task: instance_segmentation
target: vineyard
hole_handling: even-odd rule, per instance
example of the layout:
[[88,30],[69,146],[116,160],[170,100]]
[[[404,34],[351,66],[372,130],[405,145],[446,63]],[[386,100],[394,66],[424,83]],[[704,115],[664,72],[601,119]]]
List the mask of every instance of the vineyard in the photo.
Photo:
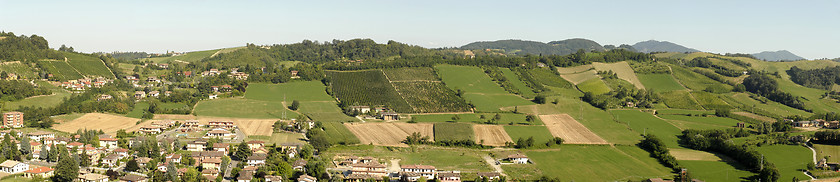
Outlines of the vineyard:
[[405,67],[407,68],[384,69],[383,72],[387,75],[388,79],[395,82],[402,81],[432,81],[437,80],[432,69],[427,67]]
[[331,79],[331,87],[334,96],[342,102],[352,105],[363,105],[370,106],[383,105],[398,112],[404,113],[413,112],[413,109],[408,104],[397,92],[385,76],[380,70],[367,70],[369,71],[346,72],[326,72]]
[[113,78],[114,76],[101,60],[99,58],[95,57],[88,56],[76,53],[65,53],[64,56],[68,59],[68,63],[81,73],[81,74],[85,75],[100,76],[108,78]]
[[71,66],[66,62],[62,61],[45,60],[38,62],[39,66],[44,69],[48,72],[54,75],[55,78],[59,80],[71,80],[83,78],[84,77]]
[[394,86],[399,93],[404,96],[407,102],[411,103],[415,112],[423,113],[446,112],[466,112],[470,111],[470,106],[461,98],[457,96],[455,92],[449,89],[439,82],[393,82]]

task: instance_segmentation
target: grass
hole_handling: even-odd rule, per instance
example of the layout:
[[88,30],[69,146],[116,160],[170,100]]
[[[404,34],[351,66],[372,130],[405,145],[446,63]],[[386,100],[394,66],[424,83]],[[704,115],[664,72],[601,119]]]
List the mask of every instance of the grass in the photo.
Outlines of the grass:
[[639,79],[633,70],[630,66],[625,60],[620,62],[610,63],[604,63],[596,62],[592,63],[594,68],[599,71],[605,71],[609,70],[613,72],[621,79],[629,82],[640,89],[646,88],[643,84]]
[[[817,154],[817,159],[820,159],[828,157],[827,161],[832,163],[836,163],[840,162],[840,145],[817,144],[816,144],[813,144],[813,148],[816,150]],[[834,156],[838,156],[839,157],[834,157]]]
[[286,102],[291,103],[294,99],[302,102],[309,101],[334,101],[334,99],[326,93],[325,89],[326,87],[319,81],[301,81],[299,82],[293,82],[278,84],[256,83],[249,84],[246,90],[245,98],[250,99],[257,100],[281,102],[284,101],[284,96]]
[[764,155],[766,160],[773,163],[777,168],[781,175],[780,179],[793,179],[794,177],[800,179],[810,179],[808,176],[804,175],[801,171],[806,169],[806,165],[812,161],[812,153],[809,148],[797,145],[766,145],[756,148],[758,152]]
[[678,90],[676,91],[664,92],[660,94],[662,101],[670,108],[680,109],[699,110],[704,109],[691,97],[690,93],[686,90]]
[[186,104],[182,103],[159,103],[157,106],[162,109],[181,109],[189,107]]
[[335,122],[352,121],[357,120],[344,114],[335,102],[303,102],[300,107],[298,111],[308,116],[312,119],[316,121]]
[[513,141],[515,141],[520,138],[525,139],[532,137],[534,138],[535,144],[542,144],[547,142],[554,137],[552,135],[549,131],[545,126],[504,126],[505,131],[506,131]]
[[751,110],[748,112],[761,113],[768,113],[782,117],[794,115],[809,116],[812,114],[805,111],[793,108],[776,102],[770,101],[763,103],[750,97],[750,95],[746,93],[731,93],[726,95],[728,96],[722,98],[733,106],[741,106],[741,108],[748,108]]
[[254,139],[264,141],[268,144],[276,144],[278,145],[286,143],[295,143],[302,144],[306,143],[304,140],[304,135],[299,133],[292,133],[283,132],[279,133],[274,133],[270,136],[261,136],[257,135],[249,136],[247,137]]
[[357,144],[361,141],[351,132],[340,122],[321,122],[324,128],[325,133],[327,134],[327,138],[330,143],[335,144]]
[[726,90],[731,90],[732,86],[725,84],[719,82],[700,74],[694,72],[685,68],[678,66],[673,65],[669,65],[672,69],[674,77],[683,85],[687,87],[692,90],[703,90],[709,87]]
[[703,130],[708,129],[724,129],[733,128],[740,121],[729,118],[717,117],[688,116],[682,115],[660,115],[661,118],[670,120],[677,126],[682,129],[699,129]]
[[627,125],[615,121],[611,114],[606,111],[602,110],[580,100],[576,94],[563,94],[563,95],[548,97],[549,101],[559,100],[558,104],[544,104],[529,106],[519,106],[519,112],[539,115],[550,114],[569,114],[579,122],[598,135],[610,143],[632,145],[637,143],[641,138],[640,134],[627,129]]
[[4,64],[0,64],[0,72],[14,73],[14,74],[18,75],[19,79],[34,79],[38,77],[32,68],[24,64],[20,63],[8,63]]
[[685,88],[676,81],[672,75],[668,74],[638,74],[639,79],[646,89],[655,91],[656,92],[665,92],[679,90],[685,90]]
[[356,146],[336,146],[321,154],[328,158],[336,156],[370,156],[379,159],[384,162],[390,162],[389,159],[400,159],[399,165],[419,164],[435,166],[438,170],[457,171],[461,171],[463,175],[470,173],[483,172],[489,172],[493,169],[480,157],[487,154],[476,150],[460,148],[446,148],[419,146],[408,148],[388,147],[365,145],[360,145]]
[[[461,118],[458,122],[466,122],[483,123],[490,120],[494,118],[496,114],[500,115],[501,119],[498,121],[498,124],[508,124],[512,122],[516,124],[525,124],[542,125],[542,123],[538,120],[533,123],[527,123],[525,114],[505,113],[470,113],[468,114],[457,114]],[[417,122],[445,122],[452,121],[452,117],[456,115],[456,114],[428,114],[426,115],[412,115],[412,119]],[[481,119],[482,114],[486,119]]]
[[274,102],[237,98],[225,98],[223,99],[207,100],[201,101],[195,106],[194,113],[199,116],[213,116],[220,117],[243,118],[278,118],[283,119],[282,117],[285,110],[286,119],[298,117],[298,114],[289,110],[279,103]]
[[690,161],[682,160],[677,162],[683,167],[686,168],[693,178],[702,180],[707,181],[748,181],[747,179],[755,174],[742,168],[741,165],[734,162],[733,163],[729,163],[721,161]]
[[532,98],[536,96],[536,93],[522,81],[518,75],[508,68],[502,68],[500,69],[504,76],[514,87],[515,88],[520,91],[520,95],[527,98]]
[[48,73],[53,74],[54,78],[64,81],[69,80],[73,80],[83,78],[83,75],[77,71],[69,64],[67,62],[54,60],[42,60],[38,62]]
[[595,95],[598,95],[610,92],[610,88],[600,79],[591,79],[586,81],[585,81],[577,85],[578,89],[582,91],[583,92],[587,92],[591,93]]
[[446,86],[453,90],[461,90],[466,93],[462,96],[479,111],[492,112],[500,111],[500,108],[505,107],[523,105],[531,105],[533,103],[507,92],[492,81],[490,77],[483,72],[484,71],[477,67],[445,65],[439,65],[434,67]]
[[[545,175],[552,177],[558,177],[565,180],[576,181],[615,181],[638,180],[661,177],[671,177],[670,170],[660,164],[646,152],[637,147],[629,146],[584,146],[568,145],[562,147],[560,151],[527,151],[527,156],[534,161],[534,165]],[[523,179],[518,176],[511,176],[511,178],[521,180],[537,180],[535,179]]]
[[678,145],[678,135],[681,135],[682,130],[661,119],[655,117],[648,113],[641,112],[637,110],[611,110],[610,112],[619,122],[627,124],[632,130],[640,134],[646,133],[649,134],[653,134],[660,138],[670,148],[683,148]]
[[561,77],[554,71],[547,69],[529,69],[528,72],[538,83],[548,86],[556,87],[561,88],[573,88],[574,85]]
[[593,69],[593,65],[589,64],[587,65],[583,65],[571,67],[557,67],[557,72],[561,73],[562,74],[577,73],[587,71]]
[[597,71],[593,70],[588,71],[584,72],[569,74],[563,74],[562,77],[563,78],[568,81],[575,84],[579,84],[585,81],[594,79],[598,79],[601,78],[597,75]]
[[62,102],[64,98],[68,98],[72,95],[66,91],[62,90],[54,90],[52,95],[39,96],[26,98],[21,100],[10,102],[6,102],[4,109],[13,110],[22,107],[39,107],[46,108],[56,106]]
[[700,110],[695,110],[675,109],[657,109],[657,115],[679,114],[714,114],[714,111]]
[[439,82],[417,81],[413,82],[394,82],[392,83],[397,92],[412,106],[414,112],[419,113],[453,112],[467,112],[471,111],[471,107],[466,102],[463,98],[457,96],[455,92],[448,88],[443,84]]
[[330,77],[332,90],[337,99],[350,105],[360,105],[371,106],[382,105],[397,112],[405,113],[414,112],[411,107],[397,92],[381,70],[367,70],[365,71],[339,72],[335,71],[327,72],[328,77]]
[[404,68],[384,69],[382,70],[390,81],[417,81],[421,80],[426,81],[432,81],[437,80],[433,69],[428,67],[408,67]]
[[468,140],[474,140],[474,132],[471,124],[463,123],[434,123],[434,141],[445,141],[449,140],[453,141]]
[[727,103],[721,99],[720,99],[718,95],[702,91],[693,91],[691,93],[701,106],[708,110],[723,109],[731,109],[732,107]]
[[99,76],[107,78],[114,78],[113,74],[110,70],[104,63],[104,62],[97,57],[93,57],[77,53],[63,52],[65,57],[68,59],[69,64],[81,73],[81,74],[89,76]]
[[125,115],[126,117],[137,118],[142,118],[143,115],[149,107],[151,105],[147,102],[139,102],[135,104],[134,108],[130,112]]

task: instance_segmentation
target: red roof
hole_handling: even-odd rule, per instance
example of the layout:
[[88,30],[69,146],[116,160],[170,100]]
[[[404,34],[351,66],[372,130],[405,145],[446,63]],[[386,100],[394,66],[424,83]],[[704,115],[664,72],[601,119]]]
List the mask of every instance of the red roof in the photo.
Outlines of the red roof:
[[55,170],[49,167],[37,167],[39,168],[31,169],[24,172],[28,173],[32,173],[37,174],[47,172],[49,172]]
[[251,140],[253,141],[249,141],[246,143],[251,144],[263,144],[266,142],[257,140]]
[[98,140],[103,141],[118,141],[118,139],[114,138],[101,138]]
[[115,152],[128,152],[128,149],[120,148],[116,149],[115,148]]
[[66,145],[69,146],[81,146],[85,144],[78,142],[73,142]]

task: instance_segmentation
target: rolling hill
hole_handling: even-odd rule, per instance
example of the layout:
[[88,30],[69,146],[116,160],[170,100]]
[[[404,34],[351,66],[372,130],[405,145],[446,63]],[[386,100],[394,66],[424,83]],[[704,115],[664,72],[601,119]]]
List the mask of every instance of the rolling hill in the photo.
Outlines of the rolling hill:
[[701,52],[695,49],[685,47],[681,45],[666,41],[647,40],[647,41],[639,42],[631,46],[640,52],[648,53],[653,52]]
[[573,53],[580,49],[591,51],[603,51],[606,49],[598,43],[587,39],[576,38],[574,39],[570,39],[545,43],[541,42],[524,40],[508,40],[486,41],[475,42],[459,47],[462,49],[474,50],[479,49],[479,50],[488,49],[499,49],[504,50],[505,54],[524,55],[530,54],[537,55],[541,54],[546,55],[565,55]]
[[789,61],[802,60],[806,58],[804,58],[794,54],[786,50],[781,50],[777,51],[764,51],[759,53],[751,54],[756,58],[761,60],[770,61]]

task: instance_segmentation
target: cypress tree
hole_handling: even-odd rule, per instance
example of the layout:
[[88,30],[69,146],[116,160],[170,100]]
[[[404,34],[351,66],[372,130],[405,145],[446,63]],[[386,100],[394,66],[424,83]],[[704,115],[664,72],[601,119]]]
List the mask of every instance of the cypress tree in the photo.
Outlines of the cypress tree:
[[79,172],[79,167],[74,159],[70,156],[66,150],[61,150],[58,158],[59,158],[58,164],[56,166],[55,178],[57,181],[68,182],[75,180],[78,176]]

